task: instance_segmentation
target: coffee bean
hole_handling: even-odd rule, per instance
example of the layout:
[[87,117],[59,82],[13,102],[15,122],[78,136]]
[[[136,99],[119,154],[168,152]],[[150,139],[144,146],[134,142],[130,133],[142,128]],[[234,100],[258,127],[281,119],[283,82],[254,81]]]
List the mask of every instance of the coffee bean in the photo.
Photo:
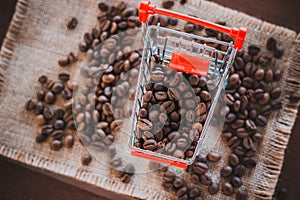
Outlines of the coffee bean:
[[[166,109],[165,110],[168,114],[174,111],[175,107],[175,103],[172,101],[167,101],[161,104],[162,108]],[[163,112],[163,110],[160,111]]]
[[169,24],[173,26],[176,26],[178,23],[178,19],[174,18],[169,18]]
[[156,149],[157,147],[157,142],[155,140],[151,139],[146,141],[145,142],[143,146],[144,149],[152,151]]
[[234,113],[230,113],[226,116],[225,121],[227,123],[232,123],[234,120],[235,122],[236,116]]
[[234,86],[238,83],[240,79],[239,80],[239,75],[237,74],[233,74],[229,77],[228,81],[229,85]]
[[194,32],[195,28],[195,25],[192,23],[188,23],[190,22],[186,23],[184,27],[184,30],[186,33],[190,33]]
[[108,7],[109,8],[107,4],[104,2],[102,2],[98,4],[98,7],[100,11],[104,12],[108,11]]
[[36,137],[36,141],[38,144],[42,143],[47,140],[48,136],[49,135],[42,134],[38,134]]
[[[82,52],[87,52],[87,51],[89,47],[87,43],[85,42],[81,42],[79,45],[79,50]],[[60,63],[59,61],[59,65],[61,66],[65,66],[69,64],[70,63],[66,62]],[[61,61],[66,61],[64,60],[63,60]]]
[[54,123],[54,128],[58,130],[64,129],[65,125],[64,121],[62,120],[56,120]]
[[45,135],[49,135],[52,134],[53,130],[54,132],[53,125],[44,125],[41,130],[41,133]]
[[251,137],[246,137],[244,138],[243,139],[243,145],[245,148],[246,149],[253,149],[254,148],[254,144]]
[[254,78],[257,80],[262,80],[263,79],[265,75],[265,71],[263,69],[260,69],[256,70],[256,71],[254,75]]
[[81,159],[82,166],[83,165],[89,165],[91,163],[92,159],[91,155],[89,154],[84,154]]
[[54,118],[55,113],[53,109],[54,108],[52,108],[48,106],[44,109],[43,114],[43,115],[46,120],[50,120]]
[[151,123],[152,122],[146,119],[140,119],[138,122],[138,127],[143,130],[151,130],[153,128],[153,124]]
[[246,75],[250,76],[250,77],[254,75],[256,72],[256,65],[252,62],[248,62],[245,67],[245,71]]
[[225,183],[222,188],[222,190],[223,194],[227,196],[231,196],[233,194],[234,190],[231,184],[229,183]]
[[67,27],[70,31],[71,30],[75,29],[78,23],[78,22],[77,18],[73,17],[72,17],[70,21],[68,22]]
[[25,108],[27,111],[31,111],[36,108],[36,102],[30,99],[31,100],[28,100],[25,104]]
[[173,7],[174,3],[174,1],[172,0],[163,0],[162,3],[162,7],[166,9],[169,9]]
[[280,97],[281,93],[281,88],[277,87],[279,88],[274,88],[271,93],[271,95],[270,95],[272,99],[276,99]]
[[190,198],[194,198],[200,196],[201,194],[201,192],[199,188],[195,187],[193,187],[189,192],[189,196]]
[[281,46],[277,44],[274,50],[273,49],[273,53],[274,57],[279,59],[283,56],[284,52],[284,50],[283,46]]
[[54,92],[53,94],[50,90],[48,93],[47,91],[45,98],[45,102],[49,104],[53,104],[55,102],[56,98],[54,94]]
[[289,99],[291,103],[295,103],[299,102],[300,98],[300,95],[295,92],[291,94],[289,98]]
[[185,150],[188,144],[188,142],[186,138],[179,138],[176,143],[178,148],[183,149]]
[[268,38],[266,45],[267,50],[272,51],[276,48],[276,44],[277,42],[273,37],[269,37],[271,38]]
[[116,154],[116,150],[114,146],[113,145],[109,145],[107,150],[110,157],[111,158],[113,158]]
[[41,75],[43,76],[40,76],[38,80],[41,85],[43,85],[47,83],[48,79],[49,78],[45,75]]
[[239,177],[235,176],[233,178],[232,176],[231,182],[232,186],[236,188],[237,188],[241,187],[242,183],[241,179]]
[[209,194],[213,195],[218,193],[219,189],[219,184],[214,182],[213,182],[209,185],[208,190]]
[[262,126],[263,127],[267,125],[267,118],[266,117],[262,115],[258,115],[255,121],[255,122],[258,126]]
[[114,158],[110,161],[110,165],[114,168],[116,168],[122,165],[122,159],[120,158]]
[[201,91],[200,97],[205,101],[209,101],[211,98],[211,94],[207,91]]
[[201,175],[201,182],[205,185],[207,186],[211,184],[212,182],[212,178],[211,180],[210,174],[209,176],[206,172],[205,174]]
[[255,124],[251,119],[247,119],[245,123],[246,128],[251,131],[255,131],[257,128]]
[[70,63],[69,59],[65,58],[67,59],[62,59],[58,60],[58,62],[59,66],[64,67],[69,65]]
[[196,174],[201,175],[207,172],[208,168],[208,166],[204,163],[200,162],[196,162],[192,167],[193,170]]
[[236,200],[246,200],[247,198],[247,192],[245,191],[238,191],[236,195]]
[[173,182],[175,177],[175,174],[172,172],[168,171],[164,173],[163,176],[163,180],[167,182]]
[[64,142],[65,146],[70,147],[72,147],[74,144],[74,137],[71,135],[67,135],[64,140]]
[[275,71],[274,74],[274,81],[279,81],[281,79],[282,75],[282,71],[279,69]]
[[233,166],[235,166],[239,164],[239,159],[237,155],[235,154],[231,154],[228,159],[229,159],[229,163]]
[[246,169],[243,165],[239,164],[240,165],[235,166],[234,171],[234,175],[239,176],[237,177],[241,177],[245,174],[246,170]]
[[217,153],[213,152],[209,152],[207,155],[208,160],[212,162],[217,162],[221,159],[221,155]]
[[248,158],[243,158],[242,161],[243,164],[246,168],[251,169],[255,167],[257,163],[255,159],[250,157],[251,158],[246,157]]
[[36,117],[36,121],[37,125],[42,126],[45,124],[45,120],[44,116],[40,114],[41,115],[37,115]]
[[178,177],[176,177],[173,183],[174,187],[177,188],[181,188],[184,184],[184,182],[182,178]]
[[273,71],[271,69],[267,69],[269,70],[266,70],[265,75],[265,81],[269,82],[273,81]]
[[59,140],[53,140],[50,145],[51,150],[57,151],[61,149],[62,145],[62,142]]
[[230,166],[226,166],[221,169],[221,174],[223,177],[227,177],[231,175],[233,171],[232,167]]
[[260,51],[260,47],[258,45],[254,44],[250,45],[249,45],[248,49],[248,53],[252,56],[253,56],[257,55]]

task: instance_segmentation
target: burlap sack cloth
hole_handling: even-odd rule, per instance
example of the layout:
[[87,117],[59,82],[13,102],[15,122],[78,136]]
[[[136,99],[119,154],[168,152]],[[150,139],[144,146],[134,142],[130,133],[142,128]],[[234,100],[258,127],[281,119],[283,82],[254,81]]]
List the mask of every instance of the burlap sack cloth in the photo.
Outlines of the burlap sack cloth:
[[[48,144],[39,145],[34,141],[38,129],[34,121],[34,116],[24,111],[24,102],[33,97],[38,77],[43,74],[47,74],[54,79],[61,69],[57,64],[57,60],[66,56],[69,51],[77,51],[77,45],[81,40],[83,33],[92,29],[96,23],[97,7],[97,1],[91,0],[78,1],[62,0],[19,0],[13,20],[1,51],[1,72],[0,125],[1,129],[0,136],[0,154],[28,165],[54,172],[61,175],[70,177],[107,190],[134,197],[145,199],[171,199],[175,198],[173,194],[165,192],[160,186],[162,178],[153,173],[137,173],[129,184],[124,184],[110,174],[107,166],[95,161],[88,167],[83,167],[80,162],[80,157],[86,150],[78,143],[71,149],[64,148],[58,152],[49,150]],[[275,67],[284,70],[283,78],[280,83],[282,88],[283,108],[272,115],[265,130],[265,137],[259,148],[258,166],[243,178],[243,187],[248,189],[249,199],[271,199],[281,168],[284,157],[284,151],[287,146],[292,127],[295,121],[298,105],[291,105],[288,100],[289,94],[293,91],[299,92],[300,84],[299,74],[300,52],[299,36],[293,31],[267,23],[244,14],[220,6],[210,2],[193,0],[183,7],[176,4],[173,9],[183,13],[192,14],[211,21],[221,20],[237,27],[241,25],[247,26],[249,30],[244,47],[247,48],[248,44],[255,43],[265,47],[267,37],[274,36],[285,47],[284,57],[276,62]],[[218,181],[220,168],[227,160],[227,155],[230,151],[222,141],[218,141],[213,150],[223,152],[223,159],[210,170],[214,181]],[[79,19],[78,27],[72,31],[66,30],[66,24],[73,15]],[[205,187],[203,191],[205,199],[231,199],[223,196],[221,192],[214,196],[208,196]],[[117,139],[118,150],[128,151],[127,144],[120,144]],[[127,0],[129,4],[137,7],[139,2],[135,0]],[[153,1],[155,5],[160,5],[160,1]],[[225,181],[221,178],[221,185]],[[102,157],[106,161],[106,155]],[[73,65],[72,69],[77,69]],[[146,166],[147,162],[142,164]]]

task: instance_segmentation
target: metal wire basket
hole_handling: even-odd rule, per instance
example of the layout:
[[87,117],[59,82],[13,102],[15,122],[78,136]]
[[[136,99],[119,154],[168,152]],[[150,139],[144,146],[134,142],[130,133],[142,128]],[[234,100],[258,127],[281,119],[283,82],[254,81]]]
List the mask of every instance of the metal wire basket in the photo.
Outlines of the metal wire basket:
[[[131,154],[137,156],[166,164],[174,165],[178,167],[185,168],[192,163],[200,152],[212,117],[216,106],[217,101],[223,88],[231,68],[237,50],[241,48],[246,34],[246,29],[242,27],[241,29],[232,28],[232,29],[208,22],[192,17],[166,10],[157,8],[151,5],[149,1],[142,1],[140,7],[140,20],[142,24],[144,35],[144,48],[137,86],[132,116],[130,144],[132,150]],[[211,82],[211,105],[196,148],[192,157],[187,159],[183,159],[168,155],[139,148],[135,146],[139,129],[137,125],[139,118],[138,113],[142,106],[143,102],[143,96],[145,92],[145,86],[150,80],[152,70],[150,64],[150,60],[152,55],[159,55],[163,66],[172,68],[174,70],[205,77]],[[231,37],[236,38],[235,43],[231,42],[225,42],[218,40],[199,36],[157,26],[148,26],[146,22],[149,14],[154,14],[156,13],[174,17],[211,28],[223,32],[228,33]],[[223,51],[213,48],[220,45],[224,46]]]

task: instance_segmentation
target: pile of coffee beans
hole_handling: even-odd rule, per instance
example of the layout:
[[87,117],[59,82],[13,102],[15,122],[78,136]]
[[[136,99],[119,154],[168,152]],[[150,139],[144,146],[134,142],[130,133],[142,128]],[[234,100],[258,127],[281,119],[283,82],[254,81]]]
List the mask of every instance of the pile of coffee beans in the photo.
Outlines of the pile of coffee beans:
[[142,106],[138,112],[139,119],[137,124],[138,128],[136,135],[137,141],[135,144],[136,147],[147,150],[174,156],[174,157],[183,159],[192,157],[207,117],[211,102],[211,95],[208,91],[206,78],[177,71],[171,69],[167,66],[163,66],[160,62],[159,56],[153,56],[150,60],[151,71],[149,75],[151,80],[145,86],[145,92],[142,98]]
[[217,162],[221,159],[221,155],[218,155],[220,154],[213,152],[209,152],[206,156],[202,155],[197,156],[193,164],[187,168],[187,172],[191,175],[190,177],[190,181],[194,184],[199,185],[197,184],[202,184],[206,186],[208,186],[207,189],[209,194],[214,195],[218,193],[219,189],[219,184],[215,182],[213,182],[211,177],[209,173],[208,174],[209,166],[208,167],[209,162],[213,163]]
[[178,200],[202,200],[204,199],[201,194],[200,188],[199,187],[195,187],[189,188],[183,178],[180,177],[175,175],[175,173],[170,171],[167,171],[163,173],[163,181],[162,185],[165,190],[167,191],[171,191],[175,192],[177,197],[178,197]]
[[[63,146],[72,147],[74,143],[73,133],[71,132],[75,130],[75,124],[73,119],[72,110],[72,103],[67,101],[72,98],[72,93],[75,86],[69,79],[70,75],[66,70],[58,74],[58,81],[51,80],[45,75],[40,76],[38,80],[40,85],[36,93],[36,100],[31,99],[27,101],[25,106],[26,110],[31,111],[36,115],[36,123],[41,127],[40,132],[36,138],[36,142],[39,143],[45,142],[49,137],[50,144],[50,148],[55,151],[59,150]],[[54,106],[55,103],[58,98],[62,98],[65,102],[63,105],[58,107]]]

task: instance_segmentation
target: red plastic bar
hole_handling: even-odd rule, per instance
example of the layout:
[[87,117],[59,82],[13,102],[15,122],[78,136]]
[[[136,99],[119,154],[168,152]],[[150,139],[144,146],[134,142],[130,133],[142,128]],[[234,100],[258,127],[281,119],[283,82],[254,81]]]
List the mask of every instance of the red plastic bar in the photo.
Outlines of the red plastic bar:
[[190,16],[174,12],[169,10],[158,8],[157,9],[155,5],[150,5],[150,0],[142,0],[140,4],[139,15],[139,19],[141,23],[146,23],[148,19],[148,16],[152,14],[159,14],[174,18],[180,19],[189,22],[209,28],[225,33],[229,34],[231,37],[236,39],[236,41],[234,47],[238,50],[242,48],[247,31],[247,28],[243,27],[237,28],[232,27],[232,28],[227,27],[217,24],[204,20]]
[[187,164],[185,163],[173,161],[169,160],[154,156],[147,154],[143,154],[145,153],[135,151],[131,151],[131,155],[143,158],[156,162],[165,164],[174,166],[185,169],[187,168]]

